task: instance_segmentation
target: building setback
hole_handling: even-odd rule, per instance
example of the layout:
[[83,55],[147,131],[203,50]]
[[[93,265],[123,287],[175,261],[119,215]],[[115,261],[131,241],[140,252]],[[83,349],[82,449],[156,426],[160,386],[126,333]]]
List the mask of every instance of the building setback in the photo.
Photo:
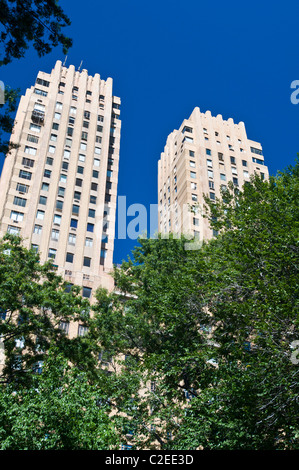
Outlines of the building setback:
[[20,146],[6,157],[0,181],[0,237],[7,232],[21,235],[27,248],[32,247],[39,252],[42,264],[51,257],[59,273],[71,284],[81,285],[84,297],[92,298],[92,294],[100,285],[110,290],[114,287],[110,274],[113,264],[113,257],[120,137],[121,124],[120,117],[120,99],[112,95],[112,79],[102,80],[99,74],[89,76],[87,70],[78,71],[72,65],[67,68],[58,60],[51,73],[39,72],[35,83],[20,100],[11,141]]
[[[169,135],[163,152],[158,163],[158,200],[159,204],[158,227],[160,233],[173,233],[194,236],[200,240],[212,238],[214,234],[210,228],[208,220],[202,216],[204,203],[203,195],[205,194],[212,200],[221,195],[221,187],[227,187],[229,181],[233,182],[234,186],[241,189],[244,183],[249,180],[252,173],[257,173],[263,178],[269,178],[268,169],[265,165],[261,144],[248,139],[243,121],[235,124],[233,119],[224,120],[220,114],[213,118],[210,111],[202,114],[197,106],[189,118],[183,121],[179,129],[174,131]],[[192,205],[196,211],[189,211]]]

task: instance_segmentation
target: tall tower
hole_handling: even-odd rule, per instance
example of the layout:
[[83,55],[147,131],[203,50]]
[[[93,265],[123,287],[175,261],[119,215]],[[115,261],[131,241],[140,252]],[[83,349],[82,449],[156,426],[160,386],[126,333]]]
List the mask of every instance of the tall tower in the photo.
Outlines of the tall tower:
[[[222,116],[212,117],[210,110],[202,114],[197,106],[189,118],[183,121],[179,129],[172,132],[168,137],[164,150],[158,163],[158,194],[159,208],[158,221],[160,233],[174,233],[194,236],[200,240],[209,239],[214,235],[209,226],[208,220],[202,216],[204,201],[203,194],[207,195],[212,200],[221,195],[221,187],[225,187],[231,180],[235,187],[241,188],[253,173],[257,173],[263,178],[269,178],[268,170],[265,164],[261,144],[248,139],[243,121],[235,125],[233,119],[223,120]],[[194,211],[190,211],[190,207],[194,207]]]
[[0,181],[0,237],[7,232],[22,235],[25,246],[32,247],[40,253],[41,263],[52,257],[58,271],[69,283],[82,286],[83,296],[90,298],[97,287],[102,286],[110,290],[113,286],[113,281],[109,273],[112,269],[113,259],[115,220],[121,123],[120,118],[120,99],[112,95],[112,79],[102,80],[99,74],[89,76],[87,70],[77,71],[72,65],[67,68],[58,60],[51,73],[39,72],[35,83],[20,100],[11,141],[20,146],[6,157]]

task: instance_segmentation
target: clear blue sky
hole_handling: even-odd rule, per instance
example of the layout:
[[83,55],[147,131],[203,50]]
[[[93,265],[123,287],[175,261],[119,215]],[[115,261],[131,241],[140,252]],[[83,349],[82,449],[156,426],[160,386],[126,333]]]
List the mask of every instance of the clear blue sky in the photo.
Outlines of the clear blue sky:
[[[222,114],[224,119],[232,117],[235,122],[245,121],[248,137],[262,143],[266,162],[272,175],[294,162],[299,148],[299,106],[291,103],[291,81],[299,80],[298,39],[299,0],[246,1],[201,1],[153,0],[149,2],[133,0],[116,0],[112,1],[90,0],[83,2],[71,0],[60,0],[60,4],[72,20],[72,25],[65,31],[75,42],[68,55],[67,64],[79,67],[81,61],[90,74],[99,73],[104,80],[110,76],[114,81],[114,94],[121,97],[122,129],[118,194],[127,198],[127,205],[138,203],[145,205],[149,211],[150,204],[157,204],[157,162],[170,132],[179,127],[183,119],[188,117],[196,105],[204,112],[209,109],[213,115]],[[20,88],[22,93],[33,84],[39,70],[50,72],[56,61],[65,59],[60,47],[40,60],[31,48],[24,58],[0,69],[0,79],[7,85]],[[125,259],[136,244],[136,240],[115,240],[115,263]]]

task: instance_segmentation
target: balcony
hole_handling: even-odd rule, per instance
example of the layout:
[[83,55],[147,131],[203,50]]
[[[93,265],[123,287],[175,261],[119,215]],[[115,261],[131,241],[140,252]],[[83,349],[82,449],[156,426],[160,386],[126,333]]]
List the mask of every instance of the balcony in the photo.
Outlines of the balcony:
[[32,113],[31,117],[32,121],[39,124],[43,124],[44,122],[45,117],[45,113],[41,111],[35,110],[33,110]]

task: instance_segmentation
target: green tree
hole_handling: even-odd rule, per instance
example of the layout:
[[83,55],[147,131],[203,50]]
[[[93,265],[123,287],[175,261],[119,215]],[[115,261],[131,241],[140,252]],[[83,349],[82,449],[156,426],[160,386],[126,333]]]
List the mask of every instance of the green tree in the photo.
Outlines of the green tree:
[[65,359],[55,349],[48,354],[41,374],[33,374],[32,381],[32,387],[15,389],[12,385],[0,386],[0,450],[104,450],[119,448],[119,437],[114,425],[110,419],[105,405],[99,401],[100,392],[98,386],[91,385],[86,374],[75,367],[70,367]]
[[0,42],[2,46],[2,52],[0,58],[0,65],[5,65],[9,63],[14,59],[18,59],[24,56],[25,52],[31,43],[40,57],[52,51],[52,49],[60,44],[63,48],[65,55],[72,44],[72,40],[62,33],[62,29],[70,25],[70,20],[59,5],[56,0],[0,0],[0,6],[1,14],[0,21],[1,25]]
[[[263,181],[257,176],[237,192],[232,185],[222,199],[208,205],[207,210],[211,225],[219,233],[218,237],[206,243],[198,250],[185,250],[185,239],[141,240],[131,259],[114,272],[118,293],[99,292],[93,327],[104,347],[118,357],[125,356],[126,360],[120,362],[120,368],[110,375],[110,393],[117,409],[125,412],[129,423],[135,432],[133,442],[136,448],[158,447],[180,449],[298,449],[298,365],[291,361],[291,344],[298,339],[298,205],[299,167],[298,162],[294,168],[289,168],[267,181]],[[127,385],[125,392],[123,387],[115,388],[122,378]]]
[[61,327],[62,323],[79,322],[86,326],[88,320],[89,302],[80,295],[80,288],[74,285],[69,293],[67,283],[57,274],[52,262],[40,263],[38,254],[23,247],[21,238],[6,234],[0,245],[0,330],[1,344],[4,349],[5,363],[0,376],[2,382],[23,383],[32,378],[29,372],[44,360],[51,345],[55,345],[74,364],[80,363],[82,368],[85,361],[92,361],[92,355],[87,339],[78,337],[70,338]]

